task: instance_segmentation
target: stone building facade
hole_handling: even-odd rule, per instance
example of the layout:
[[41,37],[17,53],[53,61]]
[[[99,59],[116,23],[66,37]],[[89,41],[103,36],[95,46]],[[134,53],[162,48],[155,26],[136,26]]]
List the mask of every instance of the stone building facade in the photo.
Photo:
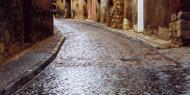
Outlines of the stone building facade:
[[69,18],[82,19],[86,19],[87,17],[87,0],[56,0],[57,10],[57,14],[59,18],[60,16],[65,18]]
[[0,3],[0,61],[3,56],[8,56],[12,49],[10,49],[16,47],[20,48],[26,43],[32,43],[38,41],[47,37],[51,35],[53,35],[53,25],[52,6],[52,1],[50,0],[1,0]]
[[188,25],[189,27],[189,15],[190,9],[189,11],[190,1],[188,0],[143,0],[143,9],[138,10],[138,1],[140,0],[72,0],[71,7],[72,5],[72,9],[74,12],[74,18],[87,19],[102,23],[107,24],[107,26],[118,29],[123,29],[127,30],[132,29],[135,31],[138,31],[139,25],[138,19],[139,15],[138,16],[139,11],[143,11],[143,22],[144,30],[143,34],[172,42],[179,45],[179,46],[183,44],[185,41],[190,39],[190,35]]

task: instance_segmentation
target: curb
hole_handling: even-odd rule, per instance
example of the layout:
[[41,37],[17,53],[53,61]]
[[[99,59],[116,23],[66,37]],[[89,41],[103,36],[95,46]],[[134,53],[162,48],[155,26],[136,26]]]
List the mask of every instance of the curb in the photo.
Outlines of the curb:
[[48,60],[43,60],[38,63],[41,65],[37,66],[36,66],[32,69],[34,70],[29,70],[25,72],[22,76],[20,76],[17,78],[11,83],[7,86],[1,89],[0,90],[0,95],[9,95],[13,93],[17,90],[19,89],[24,85],[31,80],[37,75],[46,67],[55,59],[58,53],[61,48],[61,47],[66,39],[64,38],[66,37],[61,37],[61,41],[57,43],[57,45],[56,46],[48,57],[45,58]]

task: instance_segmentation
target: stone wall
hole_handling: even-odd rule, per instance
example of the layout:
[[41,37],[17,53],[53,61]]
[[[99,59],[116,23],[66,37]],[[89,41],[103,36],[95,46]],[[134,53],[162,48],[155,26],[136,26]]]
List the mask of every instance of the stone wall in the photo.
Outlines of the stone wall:
[[101,6],[102,8],[101,4],[102,6],[101,1],[102,0],[89,0],[88,2],[87,0],[88,8],[88,19],[98,22],[102,21],[101,20],[102,10]]
[[37,41],[45,38],[49,36],[53,35],[53,22],[52,7],[52,2],[51,4],[50,0],[32,0],[32,32],[31,30],[32,34],[32,39],[33,41]]
[[57,10],[57,16],[59,17],[60,16],[64,16],[65,10],[65,0],[56,0]]
[[153,28],[164,27],[168,27],[168,25],[170,21],[170,16],[171,14],[169,4],[169,0],[144,0],[145,4],[144,4],[145,22],[145,28]]
[[124,5],[124,15],[123,28],[126,30],[134,28],[133,27],[133,25],[136,25],[137,23],[137,1],[135,0],[125,0]]
[[8,56],[15,52],[20,51],[16,49],[21,49],[22,46],[26,43],[30,42],[34,42],[40,40],[49,36],[53,34],[53,24],[52,7],[51,3],[53,3],[49,0],[1,0],[0,3],[0,63],[1,61],[2,56]]
[[108,27],[116,28],[117,29],[121,29],[123,28],[123,24],[124,10],[123,11],[124,7],[124,1],[122,0],[108,0],[107,3],[106,11],[105,16],[106,14],[106,20]]
[[145,28],[155,28],[164,27],[168,27],[169,24],[171,20],[171,18],[170,18],[172,14],[177,13],[178,10],[179,12],[180,0],[144,0],[144,13],[145,17],[144,15],[145,23]]
[[88,17],[88,0],[84,0],[83,3],[84,16],[84,19],[87,19]]
[[112,3],[114,3],[113,8],[113,12],[111,17],[112,19],[111,23],[112,23],[111,27],[113,28],[122,29],[123,27],[123,23],[124,9],[123,11],[124,7],[124,1],[122,0],[116,0]]
[[100,12],[101,10],[100,19],[101,24],[102,23],[106,23],[106,13],[107,9],[106,8],[107,4],[107,0],[101,0],[100,7],[101,7]]
[[89,20],[93,20],[96,21],[97,19],[96,20],[97,16],[96,15],[97,13],[96,8],[97,10],[96,5],[96,0],[88,0],[87,2],[88,6],[87,4],[88,10],[88,18]]
[[134,0],[130,1],[132,2],[132,10],[131,8],[132,12],[132,24],[134,29],[137,30],[136,28],[138,27],[136,26],[137,24],[137,13],[138,15],[137,10],[138,12],[137,7],[138,9],[137,5],[137,1],[139,0]]
[[170,1],[168,0],[144,0],[144,14],[145,30],[145,34],[152,35],[158,37],[162,39],[169,40],[170,37],[168,29],[169,24],[171,20],[170,21],[171,14]]
[[1,56],[8,55],[9,50],[8,48],[10,47],[14,44],[18,42],[23,42],[24,40],[23,36],[24,32],[23,11],[23,4],[22,0],[7,0],[5,1],[0,1],[0,52]]
[[96,5],[95,3],[96,7],[95,5],[96,9],[96,20],[97,22],[101,22],[101,18],[102,10],[101,6],[102,4],[101,0],[95,0]]
[[85,18],[84,15],[84,9],[83,4],[84,6],[84,0],[72,0],[72,17],[76,19],[84,19]]
[[[189,13],[190,11],[190,1],[188,0],[144,0],[144,12],[144,27],[145,29],[143,33],[150,36],[181,44],[181,40],[184,39],[190,39],[190,34],[188,29],[186,29],[190,24],[189,25],[190,19]],[[108,27],[110,27],[118,29],[126,29],[124,30],[132,29],[137,32],[137,26],[138,4],[138,0],[72,0],[72,10],[73,18],[78,19],[85,19],[87,16],[89,20],[97,21],[96,22],[106,23]],[[185,29],[181,29],[182,27],[186,27]],[[184,18],[179,18],[182,17]]]
[[189,29],[190,23],[190,10],[189,5],[190,7],[190,1],[188,0],[181,0],[177,2],[180,2],[180,6],[177,7],[176,13],[173,13],[171,17],[172,19],[171,18],[171,23],[169,25],[169,31],[171,35],[172,42],[180,44],[188,44],[189,46],[190,42],[189,44],[190,36],[190,27]]

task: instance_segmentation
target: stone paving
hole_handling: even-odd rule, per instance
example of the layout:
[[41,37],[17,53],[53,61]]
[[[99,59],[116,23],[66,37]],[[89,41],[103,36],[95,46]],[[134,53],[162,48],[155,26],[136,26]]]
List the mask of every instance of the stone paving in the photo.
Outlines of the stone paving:
[[[83,23],[63,20],[63,19],[54,20],[56,27],[63,33],[66,38],[66,40],[59,53],[56,59],[36,77],[20,89],[12,95],[178,95],[180,94],[185,95],[189,95],[190,86],[190,66],[188,63],[184,64],[172,55],[180,56],[181,55],[180,51],[182,51],[188,55],[188,53],[184,51],[189,50],[187,46],[184,50],[184,48],[163,50],[159,50],[149,47],[141,42],[137,40],[131,39],[127,37],[119,35],[108,30]],[[180,59],[186,58],[187,63],[189,56],[184,56]],[[179,51],[175,53],[174,51]],[[169,52],[173,51],[173,53]]]

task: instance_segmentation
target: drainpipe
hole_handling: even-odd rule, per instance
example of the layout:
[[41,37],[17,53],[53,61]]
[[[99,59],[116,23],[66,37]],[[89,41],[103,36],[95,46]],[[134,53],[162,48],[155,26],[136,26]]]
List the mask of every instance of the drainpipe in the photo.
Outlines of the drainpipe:
[[138,33],[139,32],[143,32],[144,30],[144,0],[138,0],[138,20],[137,25],[138,23],[137,28]]

